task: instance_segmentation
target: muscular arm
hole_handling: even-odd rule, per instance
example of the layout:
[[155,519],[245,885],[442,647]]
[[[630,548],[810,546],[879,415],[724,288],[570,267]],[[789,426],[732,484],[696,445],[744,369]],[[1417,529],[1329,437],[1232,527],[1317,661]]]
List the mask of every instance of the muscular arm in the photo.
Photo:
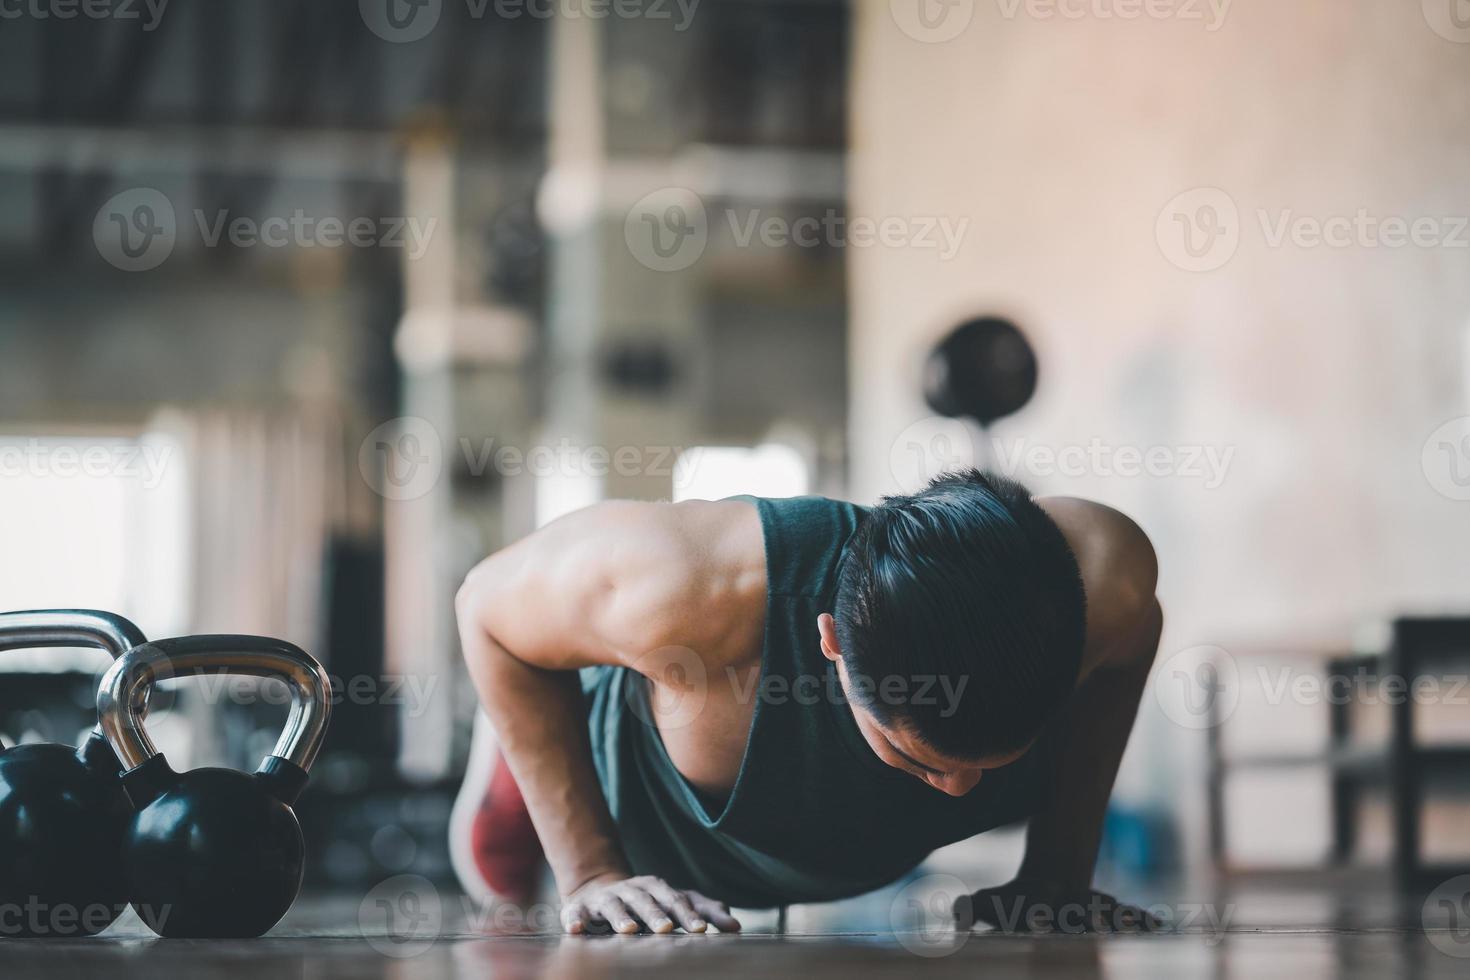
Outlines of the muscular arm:
[[683,600],[698,580],[698,548],[691,548],[688,508],[614,501],[570,515],[483,561],[470,573],[455,599],[460,635],[471,677],[522,794],[566,905],[563,924],[574,933],[602,920],[621,932],[636,931],[635,916],[654,931],[668,931],[674,918],[689,931],[702,931],[706,917],[723,929],[739,927],[722,906],[694,893],[680,892],[655,879],[632,879],[593,765],[577,667],[631,664],[639,654],[662,644],[670,636],[687,636],[693,624],[679,621],[691,605]]
[[[1123,514],[1101,505],[1073,498],[1047,498],[1039,502],[1063,531],[1078,560],[1088,601],[1086,641],[1078,685],[1055,723],[1058,750],[1049,804],[1029,822],[1024,860],[1015,882],[973,895],[970,915],[993,924],[1013,917],[1018,900],[1022,907],[1046,906],[1053,914],[1064,904],[1078,904],[1110,916],[1113,901],[1092,902],[1091,880],[1098,853],[1105,810],[1156,651],[1163,619],[1155,593],[1157,567],[1154,552],[1144,532]],[[1112,922],[1086,923],[1094,928],[1107,928]],[[1134,909],[1119,918],[1141,919]]]
[[1050,805],[1031,820],[1022,875],[1043,877],[1070,888],[1088,888],[1097,856],[1104,813],[1155,654],[1162,624],[1162,613],[1154,593],[1158,572],[1153,550],[1142,529],[1117,511],[1073,498],[1056,498],[1042,502],[1074,547],[1088,598],[1087,636],[1079,685],[1058,719],[1060,750]]

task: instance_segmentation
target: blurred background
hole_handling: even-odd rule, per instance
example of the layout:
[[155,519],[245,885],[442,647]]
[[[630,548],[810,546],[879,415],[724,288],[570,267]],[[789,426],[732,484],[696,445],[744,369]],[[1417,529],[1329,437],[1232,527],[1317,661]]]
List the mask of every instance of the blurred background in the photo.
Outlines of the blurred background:
[[[955,465],[990,465],[1040,492],[1089,496],[1130,513],[1159,549],[1166,634],[1110,813],[1101,882],[1141,896],[1255,888],[1299,910],[1306,893],[1330,916],[1367,897],[1435,886],[1470,859],[1470,237],[1470,12],[1460,0],[1155,0],[364,0],[360,3],[33,2],[0,10],[0,609],[95,605],[129,615],[150,635],[250,631],[289,638],[321,658],[340,689],[329,742],[301,811],[312,844],[311,887],[357,889],[406,871],[451,884],[444,828],[469,753],[475,706],[453,633],[453,591],[477,559],[560,514],[608,496],[658,499],[820,493],[868,503]],[[177,764],[255,765],[284,714],[265,686],[216,704],[186,683],[159,701],[152,729]],[[87,726],[98,653],[41,651],[5,655],[0,727],[7,740],[73,740]],[[1003,832],[945,850],[926,866],[983,886],[1011,875],[1020,838]]]

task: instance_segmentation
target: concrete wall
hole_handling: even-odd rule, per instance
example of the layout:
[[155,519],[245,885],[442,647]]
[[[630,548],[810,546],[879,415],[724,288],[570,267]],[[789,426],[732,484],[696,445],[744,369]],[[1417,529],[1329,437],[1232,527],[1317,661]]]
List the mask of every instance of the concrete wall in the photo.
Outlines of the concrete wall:
[[[1040,355],[1041,385],[1034,402],[996,431],[1009,455],[1019,439],[1032,448],[1164,446],[1181,450],[1171,477],[1122,477],[1095,466],[1071,476],[1023,464],[1016,474],[1042,491],[1092,495],[1136,514],[1158,542],[1171,621],[1165,649],[1205,642],[1309,645],[1347,643],[1359,623],[1396,610],[1470,607],[1470,505],[1435,490],[1469,493],[1470,449],[1431,448],[1427,471],[1420,454],[1437,426],[1466,414],[1470,299],[1470,42],[1435,1],[1239,0],[1222,8],[1191,0],[1155,0],[1134,20],[1130,0],[1064,0],[1064,5],[1006,0],[860,0],[854,66],[851,213],[871,217],[969,219],[957,253],[914,247],[850,247],[853,492],[864,499],[895,488],[889,450],[901,432],[926,414],[918,393],[919,361],[930,343],[967,313],[1006,312],[1028,331]],[[1182,466],[1190,446],[1231,454],[1221,482]],[[1364,227],[1331,226],[1350,246],[1312,245],[1312,224],[1337,216]],[[1405,229],[1363,224],[1399,217],[1426,243],[1389,246]],[[1192,222],[1197,258],[1185,250],[1180,219]],[[1202,220],[1221,228],[1212,250]]]
[[[1470,609],[1470,230],[1470,30],[1455,29],[1449,0],[1239,0],[1225,7],[1183,1],[1065,0],[1066,6],[1005,0],[857,0],[850,213],[877,221],[897,217],[918,237],[929,219],[963,231],[953,255],[915,243],[849,247],[852,490],[868,500],[912,478],[909,449],[955,457],[957,434],[928,419],[918,389],[922,358],[934,340],[965,316],[992,311],[1012,316],[1030,334],[1042,368],[1037,397],[994,431],[1013,473],[1039,491],[1091,496],[1129,511],[1149,530],[1160,552],[1167,625],[1160,656],[1195,670],[1199,645],[1218,644],[1238,664],[1234,694],[1245,694],[1226,737],[1255,733],[1277,751],[1320,747],[1327,708],[1290,699],[1261,711],[1255,662],[1308,665],[1313,653],[1382,641],[1375,623],[1400,610]],[[1194,868],[1205,854],[1204,734],[1159,685],[1172,666],[1156,674],[1114,799],[1174,813]],[[1306,768],[1265,786],[1233,781],[1226,795],[1230,847],[1239,860],[1314,862],[1327,847],[1326,773]],[[1158,476],[1119,476],[1122,447],[1165,447]],[[1252,811],[1295,814],[1295,834],[1234,819]],[[1084,464],[1069,474],[1046,464],[1048,450]],[[1314,221],[1341,243],[1339,248],[1314,240]],[[1215,453],[1216,470],[1190,463],[1201,452]]]

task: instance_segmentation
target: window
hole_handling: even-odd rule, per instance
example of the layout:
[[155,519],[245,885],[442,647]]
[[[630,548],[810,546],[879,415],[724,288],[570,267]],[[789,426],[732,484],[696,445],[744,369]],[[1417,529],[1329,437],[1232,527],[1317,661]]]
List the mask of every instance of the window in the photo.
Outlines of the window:
[[809,470],[803,455],[792,447],[775,443],[768,443],[755,447],[727,447],[705,446],[692,447],[679,455],[674,472],[673,500],[678,501],[692,499],[712,500],[739,494],[772,497],[800,496],[809,492]]
[[[0,565],[0,607],[6,610],[67,607],[94,607],[125,614],[149,635],[171,635],[185,630],[189,606],[189,561],[188,482],[183,447],[171,437],[150,433],[134,438],[71,436],[0,436],[0,537],[7,551]],[[0,658],[0,670],[96,669],[95,651],[13,651]]]

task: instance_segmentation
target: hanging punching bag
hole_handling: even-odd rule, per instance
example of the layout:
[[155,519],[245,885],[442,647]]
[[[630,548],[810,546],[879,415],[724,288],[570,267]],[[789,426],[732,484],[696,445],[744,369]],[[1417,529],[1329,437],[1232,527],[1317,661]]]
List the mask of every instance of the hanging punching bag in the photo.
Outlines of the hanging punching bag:
[[1029,401],[1037,384],[1037,361],[1033,350],[1020,330],[1008,320],[987,316],[963,322],[937,344],[926,361],[924,373],[924,396],[929,407],[938,414],[951,417],[969,417],[984,427],[1017,411]]

